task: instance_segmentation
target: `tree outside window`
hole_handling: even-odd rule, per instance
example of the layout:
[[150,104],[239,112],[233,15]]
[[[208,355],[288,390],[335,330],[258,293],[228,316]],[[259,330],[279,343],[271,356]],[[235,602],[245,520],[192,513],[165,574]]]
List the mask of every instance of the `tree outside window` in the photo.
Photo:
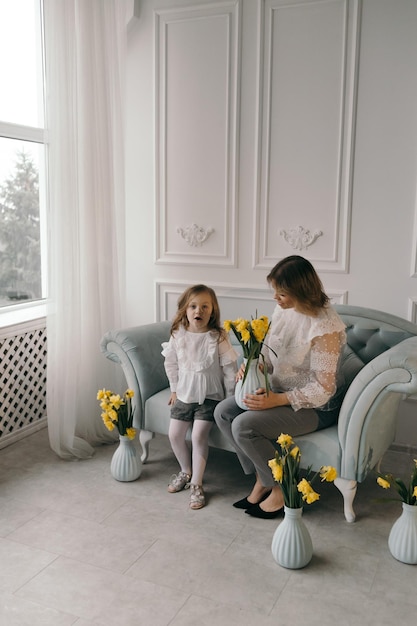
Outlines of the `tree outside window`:
[[0,187],[0,305],[16,301],[41,299],[42,295],[41,274],[40,222],[39,205],[39,175],[38,171],[29,155],[23,151],[18,154],[14,172]]

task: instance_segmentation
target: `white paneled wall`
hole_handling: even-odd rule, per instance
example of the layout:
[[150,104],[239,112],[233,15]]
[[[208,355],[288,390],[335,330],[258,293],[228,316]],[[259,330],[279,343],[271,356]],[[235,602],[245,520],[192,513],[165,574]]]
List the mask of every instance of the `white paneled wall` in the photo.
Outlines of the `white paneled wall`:
[[[333,301],[381,309],[417,322],[417,0],[144,0],[132,3],[136,11],[129,23],[127,163],[127,219],[128,323],[132,325],[171,317],[178,296],[187,285],[203,281],[217,290],[224,318],[269,312],[272,300],[264,277],[280,258],[298,252],[313,261],[327,290]],[[411,437],[417,443],[417,422]]]
[[348,266],[349,229],[351,206],[352,157],[354,148],[353,133],[355,121],[356,73],[360,19],[357,0],[290,2],[283,0],[268,0],[265,4],[262,35],[263,53],[262,81],[259,93],[262,102],[259,129],[261,150],[258,156],[259,172],[259,193],[256,266],[267,269],[274,265],[278,259],[287,256],[292,248],[302,254],[307,253],[318,270],[346,271]]
[[155,11],[155,16],[156,172],[157,262],[175,264],[236,265],[235,240],[237,182],[239,59],[239,2],[225,2],[186,9]]

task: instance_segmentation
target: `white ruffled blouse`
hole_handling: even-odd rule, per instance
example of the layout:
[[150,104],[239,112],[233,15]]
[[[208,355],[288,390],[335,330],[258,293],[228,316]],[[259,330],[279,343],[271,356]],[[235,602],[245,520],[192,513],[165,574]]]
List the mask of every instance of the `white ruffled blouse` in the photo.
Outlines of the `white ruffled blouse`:
[[165,368],[172,392],[176,392],[178,399],[186,403],[197,402],[201,405],[206,398],[220,401],[234,393],[235,379],[237,368],[237,354],[227,337],[219,341],[219,333],[215,331],[210,331],[203,333],[192,333],[181,327],[170,337],[169,342],[162,343],[162,354],[165,358]]
[[269,332],[264,343],[263,352],[270,376],[272,390],[286,392],[290,403],[294,410],[305,408],[319,408],[324,406],[335,393],[337,388],[341,384],[339,368],[342,349],[346,341],[345,325],[335,310],[328,304],[315,317],[297,312],[293,309],[281,309],[278,305],[274,311]]

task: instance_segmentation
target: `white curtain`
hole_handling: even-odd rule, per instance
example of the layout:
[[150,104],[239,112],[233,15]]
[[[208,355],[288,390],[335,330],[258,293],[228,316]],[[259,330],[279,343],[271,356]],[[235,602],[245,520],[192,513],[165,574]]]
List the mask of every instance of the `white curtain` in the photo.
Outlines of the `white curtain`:
[[99,341],[104,332],[123,323],[124,281],[124,136],[126,37],[125,1],[116,0],[44,0],[46,61],[47,113],[49,136],[49,236],[50,306],[47,319],[48,346],[47,405],[50,446],[62,458],[87,458],[95,452],[91,444],[115,438],[103,426],[96,396],[98,388],[107,387],[119,380],[115,365],[110,364],[100,352]]

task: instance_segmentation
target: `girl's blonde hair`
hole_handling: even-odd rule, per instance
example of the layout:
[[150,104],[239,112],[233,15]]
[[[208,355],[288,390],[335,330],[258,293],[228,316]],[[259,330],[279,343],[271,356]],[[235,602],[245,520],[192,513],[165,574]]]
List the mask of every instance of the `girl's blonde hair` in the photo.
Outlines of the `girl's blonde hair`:
[[219,333],[220,337],[224,337],[225,332],[221,325],[220,313],[220,309],[216,295],[213,289],[203,284],[198,284],[187,288],[179,298],[177,312],[173,320],[171,328],[171,334],[173,334],[181,325],[188,329],[189,324],[186,313],[189,303],[195,296],[206,293],[210,296],[212,304],[212,312],[208,324],[208,329],[216,331]]
[[302,309],[308,313],[316,314],[318,311],[329,303],[329,299],[324,291],[322,283],[312,264],[306,259],[300,256],[294,255],[285,258],[276,264],[267,277],[267,281],[276,288],[281,290],[295,300],[300,305]]

